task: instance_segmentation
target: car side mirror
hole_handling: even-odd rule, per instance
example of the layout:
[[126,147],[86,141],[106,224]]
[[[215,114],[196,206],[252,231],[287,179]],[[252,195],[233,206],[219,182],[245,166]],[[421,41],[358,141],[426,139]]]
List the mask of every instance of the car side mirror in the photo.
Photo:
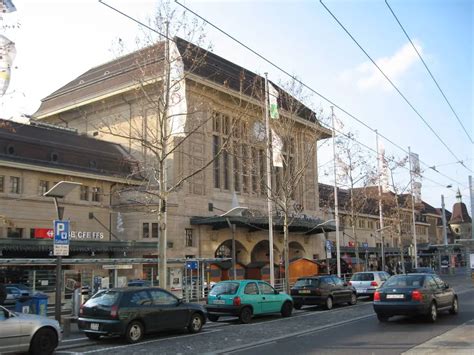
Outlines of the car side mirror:
[[177,303],[177,305],[179,305],[183,303],[183,301],[184,303],[183,298],[178,298]]
[[274,291],[275,294],[279,294],[280,292],[277,290]]

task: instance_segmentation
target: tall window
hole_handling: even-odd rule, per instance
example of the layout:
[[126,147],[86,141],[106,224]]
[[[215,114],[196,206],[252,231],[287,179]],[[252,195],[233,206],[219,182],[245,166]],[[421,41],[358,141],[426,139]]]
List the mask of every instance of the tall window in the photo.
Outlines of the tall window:
[[213,139],[213,154],[215,158],[214,163],[214,187],[216,188],[220,188],[220,157],[216,157],[218,155],[220,148],[220,137],[214,134]]
[[214,167],[213,175],[214,185],[215,188],[222,188],[226,190],[230,190],[230,162],[229,151],[226,149],[222,150],[221,154],[217,156],[222,148],[225,141],[228,137],[230,132],[230,125],[231,121],[230,117],[216,112],[213,112],[213,154],[215,158],[213,167]]
[[185,229],[185,246],[188,247],[192,247],[194,246],[193,233],[193,229]]
[[158,238],[158,223],[154,223],[144,222],[142,225],[142,238]]
[[88,201],[89,197],[89,187],[85,185],[81,185],[80,188],[80,200],[87,201]]
[[100,202],[101,189],[98,187],[93,187],[92,190],[92,201],[95,202]]
[[0,176],[0,192],[4,192],[4,188],[5,178],[4,176]]
[[20,192],[20,178],[18,177],[12,177],[14,176],[10,177],[10,192],[12,193],[19,194]]
[[44,180],[40,180],[39,183],[38,190],[38,194],[41,196],[49,190],[49,182]]

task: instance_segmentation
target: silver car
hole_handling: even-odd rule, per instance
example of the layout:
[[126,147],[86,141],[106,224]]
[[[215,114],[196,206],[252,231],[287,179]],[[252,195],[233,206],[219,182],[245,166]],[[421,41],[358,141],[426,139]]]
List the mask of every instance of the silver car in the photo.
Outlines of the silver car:
[[30,314],[17,313],[0,306],[0,353],[29,351],[32,354],[52,354],[61,340],[62,332],[58,322],[55,320],[42,316]]
[[349,284],[353,286],[356,290],[357,296],[368,296],[373,297],[374,294],[377,288],[381,287],[383,284],[390,276],[387,272],[379,271],[370,271],[366,272],[358,272],[353,274]]

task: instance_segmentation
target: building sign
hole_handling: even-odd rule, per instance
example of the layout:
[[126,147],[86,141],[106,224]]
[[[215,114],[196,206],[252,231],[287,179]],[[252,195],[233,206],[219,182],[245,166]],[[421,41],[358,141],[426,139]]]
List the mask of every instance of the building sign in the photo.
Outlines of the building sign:
[[118,264],[116,265],[103,265],[103,269],[112,270],[130,269],[134,268],[133,267],[132,265],[128,264]]
[[[99,240],[104,239],[105,236],[103,232],[91,231],[93,232],[85,231],[70,231],[68,234],[70,239],[76,239]],[[34,239],[52,239],[54,236],[54,230],[46,228],[34,228]]]

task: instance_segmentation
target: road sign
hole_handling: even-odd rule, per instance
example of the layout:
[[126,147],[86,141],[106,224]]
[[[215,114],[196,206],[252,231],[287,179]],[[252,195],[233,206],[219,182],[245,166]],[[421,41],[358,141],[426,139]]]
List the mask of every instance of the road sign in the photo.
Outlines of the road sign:
[[54,223],[54,251],[53,249],[54,256],[69,256],[69,232],[70,226],[69,221],[55,220]]
[[364,249],[368,249],[368,243],[367,242],[363,242],[362,245]]
[[186,268],[189,269],[193,270],[197,270],[198,266],[198,265],[197,261],[186,261]]
[[332,242],[330,240],[326,240],[326,249],[330,252],[332,249]]

